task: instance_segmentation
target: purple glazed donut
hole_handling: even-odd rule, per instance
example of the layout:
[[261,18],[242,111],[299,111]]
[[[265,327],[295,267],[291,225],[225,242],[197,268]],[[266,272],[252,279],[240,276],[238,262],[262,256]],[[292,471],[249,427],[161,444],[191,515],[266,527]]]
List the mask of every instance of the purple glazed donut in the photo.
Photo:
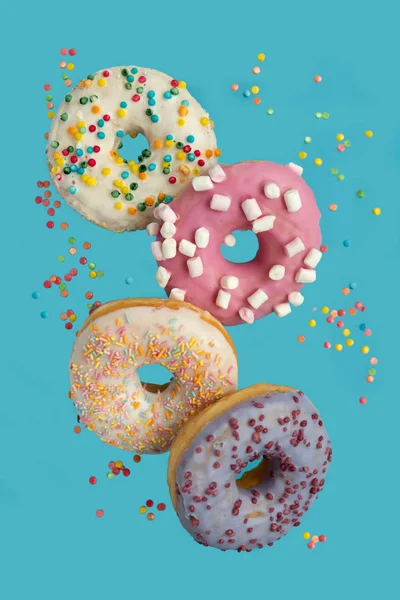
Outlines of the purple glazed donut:
[[[299,526],[301,519],[322,490],[331,456],[329,437],[318,412],[309,399],[302,392],[286,387],[260,384],[229,394],[196,416],[185,426],[173,443],[168,466],[168,481],[171,497],[181,523],[198,543],[224,550],[250,551],[265,545],[271,546],[293,527]],[[249,463],[261,459],[258,466],[237,478]]]

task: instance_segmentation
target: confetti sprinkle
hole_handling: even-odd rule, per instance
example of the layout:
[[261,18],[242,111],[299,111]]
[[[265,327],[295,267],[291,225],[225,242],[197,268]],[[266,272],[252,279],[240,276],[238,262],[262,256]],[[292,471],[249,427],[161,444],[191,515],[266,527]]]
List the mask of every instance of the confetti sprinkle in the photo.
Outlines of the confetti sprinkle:
[[372,138],[374,134],[373,133],[371,130],[366,130],[365,132],[365,136],[368,138]]
[[96,511],[96,515],[98,518],[102,518],[104,515],[104,510],[102,509],[97,509]]
[[322,78],[321,75],[316,75],[314,76],[314,80],[317,84],[318,83],[322,82]]
[[239,85],[237,84],[232,84],[231,86],[231,90],[233,91],[237,91],[239,89]]
[[257,59],[261,62],[263,62],[264,61],[266,57],[264,53],[259,53],[257,57]]

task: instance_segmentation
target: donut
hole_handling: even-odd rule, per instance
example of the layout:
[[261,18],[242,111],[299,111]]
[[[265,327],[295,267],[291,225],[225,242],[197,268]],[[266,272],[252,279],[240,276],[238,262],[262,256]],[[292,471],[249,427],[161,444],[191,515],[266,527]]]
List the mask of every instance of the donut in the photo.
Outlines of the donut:
[[[327,469],[331,459],[331,448],[327,433],[316,408],[302,392],[287,387],[263,384],[259,384],[229,394],[194,417],[181,431],[172,445],[168,467],[168,482],[171,498],[181,524],[199,544],[226,550],[250,551],[265,545],[271,546],[292,528],[299,525],[301,517],[307,512],[323,487]],[[239,476],[248,464],[262,459],[254,469]]]
[[[219,322],[210,315],[186,302],[143,298],[117,300],[104,304],[91,314],[76,337],[70,361],[70,396],[77,410],[80,422],[107,444],[132,452],[153,454],[167,451],[178,430],[192,415],[237,387],[237,357],[231,338]],[[140,382],[138,369],[145,364],[158,364],[170,369],[172,380],[162,386]]]
[[[220,152],[217,148],[212,122],[209,116],[187,90],[185,82],[176,80],[159,71],[140,67],[127,66],[109,68],[90,75],[67,94],[52,122],[47,150],[48,165],[55,187],[67,203],[85,218],[102,227],[118,232],[142,229],[151,221],[154,207],[161,202],[169,203],[188,181],[216,163]],[[136,161],[122,152],[124,135],[135,137],[139,132],[146,137],[149,147],[143,151]]]
[[[320,214],[312,191],[301,177],[302,168],[292,164],[286,166],[264,161],[252,161],[227,166],[215,165],[204,175],[194,178],[171,206],[159,206],[156,212],[160,226],[152,228],[149,233],[158,236],[152,244],[152,252],[158,264],[157,279],[169,296],[187,300],[210,312],[225,325],[250,323],[274,311],[279,318],[291,313],[291,306],[300,306],[305,298],[299,291],[305,283],[310,283],[316,280],[316,267],[321,257]],[[252,230],[257,236],[259,248],[254,260],[244,263],[232,263],[221,255],[221,246],[235,230]]]

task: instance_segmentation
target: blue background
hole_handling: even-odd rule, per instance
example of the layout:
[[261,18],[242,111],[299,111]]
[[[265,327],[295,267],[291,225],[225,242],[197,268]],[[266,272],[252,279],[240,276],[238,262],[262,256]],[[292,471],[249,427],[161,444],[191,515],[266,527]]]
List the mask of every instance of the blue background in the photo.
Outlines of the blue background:
[[[48,4],[41,0],[20,6],[11,2],[2,9],[7,31],[0,41],[3,60],[1,72],[2,201],[1,340],[2,390],[0,404],[0,596],[7,600],[93,598],[221,597],[240,598],[244,595],[302,599],[323,595],[325,599],[389,597],[397,581],[394,559],[397,552],[399,477],[397,449],[399,410],[395,370],[398,356],[399,188],[400,126],[399,122],[398,27],[399,9],[395,2],[337,1],[329,7],[321,2],[280,1],[172,3],[114,3]],[[68,333],[58,315],[73,307],[81,324],[88,313],[84,293],[90,289],[101,303],[118,297],[160,295],[146,233],[114,235],[83,220],[63,203],[56,214],[54,231],[46,229],[46,210],[34,203],[37,180],[47,179],[43,135],[49,126],[42,84],[51,83],[56,106],[66,93],[58,64],[61,46],[77,48],[73,83],[90,72],[122,63],[150,66],[187,81],[190,92],[211,112],[225,163],[251,159],[299,162],[298,151],[308,151],[304,176],[315,191],[323,217],[323,237],[328,249],[318,270],[318,282],[306,289],[306,303],[283,320],[272,317],[230,330],[239,353],[241,387],[263,380],[302,388],[320,409],[333,443],[333,460],[324,492],[298,528],[273,547],[248,554],[224,553],[196,545],[180,526],[169,502],[166,474],[168,456],[146,457],[134,465],[131,455],[108,448],[89,432],[73,433],[77,415],[68,397],[68,360],[76,327]],[[335,325],[327,325],[319,308],[347,308],[359,300],[368,307],[365,313],[345,318],[356,344],[342,352],[324,350],[323,341],[341,342],[345,339]],[[75,265],[80,270],[64,300],[56,289],[45,290],[41,283],[53,273],[64,273]],[[106,479],[108,461],[122,459],[132,471],[130,478]],[[168,505],[151,523],[137,510],[149,498]],[[106,273],[102,279],[91,280],[76,258],[84,254]],[[326,534],[328,541],[310,552],[300,533]],[[254,84],[260,85],[262,105],[256,106],[240,92]],[[371,355],[380,358],[374,384],[365,382]],[[335,135],[341,132],[353,143],[344,153],[337,153]],[[257,77],[250,72],[260,51],[268,55]],[[357,326],[365,321],[374,334],[366,339]],[[68,255],[70,235],[76,238],[77,256]],[[346,297],[340,291],[354,281],[358,288]],[[329,171],[336,166],[346,179],[340,183]],[[328,121],[314,119],[315,111],[331,113]],[[372,348],[368,357],[359,352],[364,342]],[[83,241],[91,241],[91,252],[81,252]],[[94,516],[97,508],[105,509],[103,520]],[[236,81],[241,89],[235,95],[229,86]],[[321,85],[313,82],[315,73],[324,76]],[[311,317],[318,321],[314,330],[306,325]],[[381,206],[382,216],[374,217],[371,210]],[[324,159],[321,168],[313,165],[316,156]],[[368,396],[368,405],[359,405],[359,396]],[[99,480],[94,487],[87,482],[92,474]],[[366,129],[374,130],[372,140],[363,136]],[[307,134],[314,140],[308,147],[302,141]],[[60,229],[61,220],[70,223],[67,232]],[[338,211],[330,212],[329,203],[338,203]],[[355,195],[359,188],[366,192],[363,200]],[[41,294],[37,301],[30,296],[35,289]],[[302,345],[296,341],[301,333],[307,338]],[[64,265],[57,262],[58,254],[66,257]],[[274,107],[274,116],[265,114],[268,107]],[[124,282],[131,275],[133,286]]]

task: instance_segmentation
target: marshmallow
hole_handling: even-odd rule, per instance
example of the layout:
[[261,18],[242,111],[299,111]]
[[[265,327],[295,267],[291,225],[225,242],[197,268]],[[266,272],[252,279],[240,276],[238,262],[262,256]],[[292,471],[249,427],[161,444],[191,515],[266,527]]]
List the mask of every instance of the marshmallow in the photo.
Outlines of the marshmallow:
[[155,222],[154,222],[147,224],[146,230],[149,236],[157,236],[160,230],[160,226],[159,223]]
[[285,267],[281,265],[274,265],[269,271],[269,275],[270,279],[277,281],[282,279],[284,277],[285,273]]
[[246,323],[252,324],[254,321],[254,313],[250,309],[246,307],[243,307],[239,309],[239,315],[243,321],[248,322]]
[[205,175],[207,176],[201,176],[195,177],[192,181],[192,185],[195,191],[204,191],[209,190],[213,188],[213,184],[209,176]]
[[255,198],[250,198],[242,202],[241,206],[246,217],[248,221],[253,221],[262,215],[262,212]]
[[212,180],[212,181],[216,183],[220,183],[224,181],[227,177],[225,172],[220,165],[217,164],[209,170],[208,174]]
[[159,266],[157,270],[156,275],[156,279],[161,288],[165,288],[171,276],[171,273],[166,269],[162,266]]
[[153,241],[155,242],[151,242],[150,247],[151,245],[151,251],[153,256],[157,261],[161,260],[165,260],[162,251],[162,246],[160,241]]
[[233,247],[236,243],[236,239],[232,234],[228,234],[224,239],[224,244],[229,247]]
[[189,241],[185,239],[182,239],[179,244],[179,252],[184,255],[189,257],[193,257],[194,256],[197,249],[196,245]]
[[165,239],[162,243],[162,250],[164,258],[167,259],[173,258],[176,256],[177,250],[177,244],[175,239],[171,238],[167,239]]
[[198,248],[206,248],[209,242],[210,234],[209,230],[204,227],[200,227],[202,228],[197,229],[195,233],[195,241]]
[[216,305],[223,309],[227,309],[229,305],[231,297],[231,294],[225,291],[221,290],[219,290],[215,303],[216,303]]
[[187,260],[187,266],[191,277],[194,278],[201,276],[203,273],[203,265],[202,261],[200,257],[194,257],[196,258],[191,258]]
[[290,259],[299,253],[305,250],[305,247],[302,241],[299,237],[297,237],[294,239],[289,243],[284,246],[285,252]]
[[223,276],[220,280],[221,287],[225,289],[228,289],[232,290],[237,288],[239,284],[239,280],[237,277],[228,275],[229,276]]
[[276,217],[272,215],[268,215],[261,218],[254,221],[253,221],[252,225],[252,229],[255,234],[265,231],[267,231],[273,228]]
[[318,264],[320,261],[322,257],[322,253],[319,249],[312,248],[308,253],[304,260],[304,262],[308,267],[315,268]]
[[179,288],[172,288],[171,293],[170,291],[169,298],[172,299],[181,301],[185,301],[184,300],[186,294],[186,291]]
[[254,309],[257,309],[264,303],[268,300],[268,296],[267,295],[263,290],[259,289],[246,299]]
[[288,298],[289,302],[294,306],[298,306],[302,305],[304,301],[304,297],[300,292],[296,291],[289,293]]
[[274,309],[275,314],[279,317],[284,317],[291,313],[291,308],[289,304],[290,303],[282,303],[275,306]]
[[267,198],[271,199],[275,199],[279,198],[280,194],[280,189],[278,185],[272,182],[270,182],[264,186],[264,193]]
[[284,195],[284,198],[288,212],[297,212],[302,206],[301,197],[300,199],[299,191],[296,189],[292,190],[288,190]]
[[166,221],[162,226],[160,230],[161,235],[166,239],[171,238],[175,235],[176,231],[176,229],[175,225],[171,222]]
[[287,168],[288,167],[293,171],[299,175],[302,176],[303,172],[303,167],[300,166],[292,162],[291,162],[287,164]]
[[167,205],[163,203],[162,203],[154,209],[154,216],[157,218],[167,222],[174,223],[176,222],[178,218],[175,212]]
[[297,271],[295,278],[296,283],[311,283],[315,282],[316,278],[316,271],[311,269],[307,269],[301,268]]
[[229,208],[231,203],[231,199],[229,197],[222,195],[218,194],[214,194],[211,201],[210,205],[211,209],[218,211],[227,211]]

